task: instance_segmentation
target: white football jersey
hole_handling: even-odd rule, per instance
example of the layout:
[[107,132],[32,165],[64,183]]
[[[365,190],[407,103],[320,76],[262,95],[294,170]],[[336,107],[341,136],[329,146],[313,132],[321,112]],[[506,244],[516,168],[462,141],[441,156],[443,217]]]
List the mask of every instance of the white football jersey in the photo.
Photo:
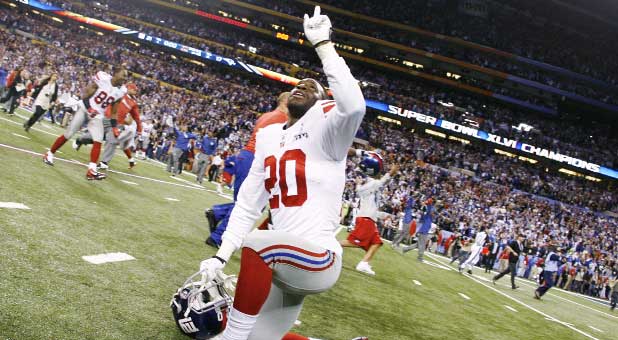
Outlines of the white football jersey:
[[369,177],[366,183],[357,187],[357,192],[360,198],[360,208],[357,217],[368,217],[375,221],[377,220],[380,200],[381,187],[391,178],[389,174],[386,174],[378,180]]
[[482,247],[485,243],[486,237],[487,239],[487,234],[483,231],[477,233],[474,244],[476,246]]
[[224,242],[230,242],[238,249],[247,233],[251,231],[256,219],[260,217],[262,208],[269,202],[274,230],[283,230],[339,254],[343,252],[334,234],[339,225],[341,204],[345,180],[346,159],[348,150],[365,113],[365,103],[358,83],[351,74],[344,60],[338,56],[331,46],[326,52],[320,55],[335,101],[321,100],[308,110],[303,117],[289,127],[284,124],[274,124],[261,129],[256,135],[256,153],[249,174],[241,186],[236,204],[223,237]]
[[113,86],[111,82],[112,76],[105,72],[99,71],[93,78],[93,80],[97,86],[97,89],[94,94],[88,100],[88,106],[96,111],[98,114],[103,115],[108,106],[121,99],[127,92],[126,86],[117,87]]
[[153,127],[153,124],[151,123],[143,123],[142,125],[142,129],[141,136],[145,137],[149,137]]

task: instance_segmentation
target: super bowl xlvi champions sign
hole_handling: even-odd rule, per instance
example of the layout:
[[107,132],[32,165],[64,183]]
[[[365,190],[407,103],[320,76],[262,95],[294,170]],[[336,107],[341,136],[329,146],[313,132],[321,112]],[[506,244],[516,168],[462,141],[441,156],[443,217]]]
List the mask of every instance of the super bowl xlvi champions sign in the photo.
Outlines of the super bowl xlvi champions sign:
[[492,134],[472,127],[466,126],[413,111],[400,108],[392,105],[388,105],[388,113],[396,116],[400,118],[412,119],[418,122],[438,127],[445,130],[458,133],[501,146],[517,150],[562,163],[597,173],[603,173],[600,165],[589,162],[556,152],[524,143],[511,139]]

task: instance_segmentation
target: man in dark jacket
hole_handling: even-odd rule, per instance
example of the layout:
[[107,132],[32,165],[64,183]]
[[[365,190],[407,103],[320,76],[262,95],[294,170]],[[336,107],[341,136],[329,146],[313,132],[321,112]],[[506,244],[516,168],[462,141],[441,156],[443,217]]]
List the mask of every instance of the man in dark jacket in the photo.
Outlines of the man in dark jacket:
[[509,252],[509,263],[508,268],[503,271],[497,275],[493,277],[493,284],[502,277],[510,272],[511,278],[512,289],[516,289],[520,287],[515,285],[515,279],[517,271],[517,265],[519,257],[523,250],[523,245],[524,235],[519,234],[515,240],[511,241],[505,249],[505,251]]

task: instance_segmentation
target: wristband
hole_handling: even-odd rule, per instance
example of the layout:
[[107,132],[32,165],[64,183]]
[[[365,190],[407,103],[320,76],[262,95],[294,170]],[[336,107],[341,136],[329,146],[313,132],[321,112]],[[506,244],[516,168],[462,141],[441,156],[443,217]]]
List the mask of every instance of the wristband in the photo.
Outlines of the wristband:
[[223,263],[221,264],[226,264],[226,261],[222,258],[216,255],[212,257],[215,258],[221,261]]
[[110,119],[110,123],[112,128],[117,127],[117,120],[115,119]]

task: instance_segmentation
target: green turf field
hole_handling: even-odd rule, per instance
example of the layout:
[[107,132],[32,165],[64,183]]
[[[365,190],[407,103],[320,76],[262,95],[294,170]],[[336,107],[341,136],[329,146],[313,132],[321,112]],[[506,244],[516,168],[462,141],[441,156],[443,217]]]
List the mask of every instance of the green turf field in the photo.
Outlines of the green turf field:
[[[24,203],[30,210],[0,209],[0,339],[184,339],[174,325],[169,306],[171,295],[187,277],[198,269],[201,260],[213,254],[213,250],[204,245],[207,229],[203,211],[208,206],[229,200],[214,193],[212,185],[194,186],[194,177],[183,173],[180,180],[171,178],[160,163],[140,162],[134,170],[126,170],[126,158],[120,154],[110,163],[117,172],[104,181],[92,182],[85,179],[86,166],[56,160],[54,168],[44,165],[41,156],[26,152],[42,153],[62,130],[45,122],[25,133],[21,127],[24,119],[0,113],[0,202]],[[330,292],[307,298],[301,317],[302,324],[292,330],[304,335],[331,340],[344,340],[363,335],[373,340],[412,339],[616,339],[618,332],[618,312],[610,312],[606,305],[552,288],[542,302],[532,299],[533,282],[521,281],[519,290],[511,291],[507,276],[496,286],[478,268],[473,277],[462,275],[446,264],[443,257],[429,257],[426,263],[417,263],[415,251],[402,256],[385,245],[373,263],[377,276],[371,277],[355,272],[354,267],[362,255],[361,250],[345,250],[343,273],[337,285]],[[124,251],[137,259],[132,261],[93,265],[83,260],[81,256]],[[76,153],[67,142],[57,157],[84,163],[88,162],[88,147]],[[236,273],[239,264],[237,255],[225,269],[228,274]],[[338,237],[346,237],[343,230]]]

